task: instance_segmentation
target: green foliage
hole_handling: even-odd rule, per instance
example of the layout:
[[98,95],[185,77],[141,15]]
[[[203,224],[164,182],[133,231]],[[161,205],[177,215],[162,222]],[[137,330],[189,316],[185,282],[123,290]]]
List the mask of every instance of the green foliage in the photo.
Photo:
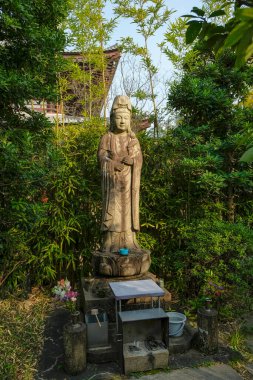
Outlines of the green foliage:
[[[236,56],[234,66],[241,69],[246,63],[251,61],[253,52],[253,45],[252,41],[253,29],[253,2],[251,1],[237,1],[230,3],[223,1],[220,8],[208,15],[208,13],[195,7],[191,10],[195,15],[185,15],[182,17],[191,18],[187,23],[188,24],[188,28],[186,32],[186,43],[193,43],[197,38],[199,43],[196,44],[196,48],[201,50],[205,49],[213,51],[217,57],[223,54],[226,49],[234,49]],[[220,17],[224,18],[224,8],[225,8],[234,3],[234,12],[231,18],[223,20]],[[242,157],[242,161],[252,162],[251,150],[247,150]],[[248,145],[251,145],[251,139],[248,140]],[[212,21],[214,17],[216,22]]]
[[[169,130],[160,140],[155,140],[144,133],[139,136],[143,151],[144,159],[141,186],[141,231],[138,238],[142,246],[152,251],[152,270],[159,276],[165,278],[168,288],[183,301],[187,300],[194,307],[199,305],[210,281],[223,286],[225,291],[220,300],[226,304],[239,306],[242,310],[252,297],[251,287],[253,268],[253,238],[250,200],[252,192],[252,179],[245,184],[245,179],[253,177],[246,169],[244,175],[235,186],[237,197],[237,205],[235,215],[236,224],[227,221],[226,173],[222,169],[224,146],[220,137],[209,138],[215,129],[210,130],[206,125],[195,127],[182,125],[175,130]],[[40,180],[32,198],[27,195],[14,204],[13,233],[9,240],[15,250],[24,261],[19,267],[15,266],[15,256],[6,257],[4,275],[13,269],[5,283],[13,287],[22,280],[29,269],[33,268],[32,280],[36,283],[47,282],[54,278],[67,274],[73,278],[72,272],[88,274],[91,269],[90,262],[91,252],[98,247],[100,236],[101,203],[100,180],[96,154],[99,138],[104,132],[100,120],[93,124],[66,126],[60,129],[47,146],[47,151],[41,163],[44,167],[44,176],[40,176]],[[232,306],[229,310],[222,309],[223,314],[230,315]],[[31,192],[32,187],[28,187],[26,191]],[[14,239],[16,233],[20,240]]]
[[47,169],[45,163],[47,159],[47,149],[51,142],[52,134],[50,123],[41,115],[33,112],[26,108],[26,103],[32,99],[54,99],[56,95],[57,73],[61,65],[60,54],[64,47],[65,41],[65,36],[61,26],[68,9],[68,3],[64,0],[53,0],[49,3],[37,0],[19,0],[7,1],[3,0],[0,6],[0,88],[1,92],[0,107],[0,161],[1,165],[0,174],[0,210],[1,214],[0,223],[0,286],[10,281],[12,288],[23,282],[27,282],[28,267],[31,254],[30,242],[32,227],[40,213],[40,205],[36,202],[44,185]]
[[193,7],[192,14],[184,15],[178,18],[173,22],[169,23],[168,29],[164,36],[164,40],[160,45],[167,56],[177,69],[183,70],[186,66],[190,67],[195,64],[198,59],[200,59],[198,51],[199,46],[196,43],[196,38],[202,36],[202,32],[207,26],[215,23],[216,33],[220,32],[220,26],[226,23],[232,16],[232,4],[229,2],[225,2],[218,0],[202,0],[202,8]]
[[[208,50],[196,50],[198,57],[189,65],[185,64],[183,74],[169,86],[168,110],[176,114],[177,128],[166,131],[162,137],[154,139],[144,132],[140,136],[144,159],[141,188],[141,218],[142,228],[138,238],[142,246],[152,251],[152,271],[164,278],[169,289],[193,307],[198,307],[213,283],[224,289],[219,301],[227,305],[221,309],[224,316],[232,316],[233,310],[247,308],[252,298],[253,249],[252,216],[252,193],[253,187],[252,166],[239,160],[248,143],[241,138],[248,133],[253,120],[252,108],[242,106],[253,77],[251,66],[235,69],[235,55],[228,53],[221,55],[215,60]],[[7,101],[5,107],[10,117],[6,118],[7,113],[2,113],[2,126],[0,144],[1,181],[0,185],[1,207],[0,284],[5,286],[9,291],[14,289],[30,280],[34,283],[47,283],[61,276],[68,275],[72,282],[79,273],[88,274],[91,269],[91,252],[99,247],[101,210],[100,189],[100,177],[96,154],[100,136],[105,132],[100,121],[93,118],[81,125],[58,126],[55,130],[42,116],[31,112],[29,117],[19,112],[12,112],[21,104],[18,97],[14,108]],[[142,24],[142,12],[134,8],[136,20]],[[144,63],[153,72],[152,62],[147,54]],[[194,8],[196,17],[203,17],[203,11]],[[219,16],[215,9],[209,12],[210,18]],[[140,52],[147,51],[145,45]]]
[[49,198],[45,208],[46,212],[34,227],[33,237],[34,253],[30,260],[38,265],[42,264],[43,272],[39,274],[41,280],[49,278],[48,268],[54,269],[50,277],[55,277],[55,269],[61,272],[67,269],[77,270],[84,267],[86,273],[90,272],[90,252],[96,248],[98,240],[98,235],[100,215],[100,184],[96,158],[95,154],[102,131],[101,126],[101,120],[93,125],[68,126],[60,130],[58,138],[57,145],[50,154],[50,170],[46,192]]
[[[109,42],[110,37],[115,26],[115,20],[112,19],[108,20],[104,18],[104,13],[107,0],[94,1],[88,0],[71,1],[72,8],[68,18],[67,26],[69,30],[70,48],[81,53],[82,62],[73,62],[68,68],[68,76],[72,81],[72,93],[74,93],[72,105],[77,102],[81,104],[82,115],[91,119],[93,115],[98,115],[98,111],[100,107],[101,101],[104,106],[104,121],[106,125],[107,88],[106,68],[107,64],[104,49],[105,45]],[[68,100],[69,95],[69,91],[63,91],[63,101]]]
[[51,99],[55,96],[56,73],[59,72],[60,62],[58,55],[65,43],[65,37],[62,29],[58,27],[66,15],[67,9],[67,1],[63,0],[52,0],[50,3],[37,0],[2,0],[0,7],[0,89],[1,94],[0,105],[0,116],[13,110],[13,105],[18,106],[24,106],[25,102],[35,98],[39,100],[45,98]]
[[[93,124],[62,127],[48,144],[46,150],[39,152],[40,159],[34,162],[35,168],[28,165],[27,174],[22,165],[20,169],[23,176],[29,175],[30,179],[24,193],[17,193],[15,199],[9,200],[12,213],[11,228],[6,232],[4,248],[10,252],[7,258],[3,252],[1,270],[2,282],[8,282],[10,289],[25,281],[25,277],[29,275],[33,283],[46,283],[67,273],[73,277],[73,270],[78,274],[80,269],[87,274],[91,270],[90,263],[90,255],[98,243],[101,208],[100,201],[100,179],[97,165],[96,152],[100,136],[103,132],[100,119]],[[6,209],[6,213],[10,213],[10,209]]]
[[185,35],[187,27],[186,21],[181,18],[177,18],[174,22],[170,22],[167,30],[164,36],[164,41],[160,43],[159,47],[160,46],[162,50],[173,64],[176,68],[180,68],[183,60],[186,60],[186,55],[189,50],[189,46],[186,45],[185,40]]
[[[210,279],[217,284],[222,284],[225,290],[224,294],[220,299],[226,303],[235,301],[235,294],[241,293],[236,302],[241,307],[245,307],[246,300],[252,297],[251,286],[253,267],[252,255],[253,251],[253,234],[251,229],[240,223],[232,224],[226,221],[221,220],[221,212],[225,210],[226,205],[221,203],[212,204],[216,193],[221,193],[223,189],[218,187],[213,194],[211,189],[198,187],[199,167],[195,175],[195,179],[189,188],[189,174],[178,166],[182,157],[180,150],[180,141],[176,144],[170,132],[155,145],[143,135],[141,142],[144,152],[145,163],[143,168],[142,185],[141,212],[142,227],[139,237],[140,243],[146,238],[146,247],[152,250],[152,270],[165,279],[169,289],[182,300],[186,300],[194,306],[193,300],[198,300],[194,307],[200,307],[200,299],[206,292],[206,288]],[[195,165],[187,170],[194,175]]]
[[250,148],[245,152],[244,153],[240,159],[240,161],[245,162],[253,162],[253,147]]
[[14,287],[20,282],[26,282],[27,268],[31,252],[27,240],[31,232],[32,226],[38,215],[40,208],[39,204],[34,204],[34,200],[37,200],[43,186],[45,179],[46,172],[45,167],[47,146],[50,142],[52,132],[49,124],[41,114],[33,114],[31,118],[26,118],[20,119],[17,115],[12,120],[16,127],[9,122],[7,130],[1,129],[0,148],[1,176],[1,204],[0,209],[1,213],[0,268],[1,276],[0,285],[8,280],[9,276],[15,273],[12,282]]
[[[141,142],[144,152],[144,164],[142,180],[141,217],[142,223],[141,240],[148,236],[147,245],[152,251],[152,269],[165,279],[169,288],[183,299],[187,299],[191,307],[198,307],[207,291],[210,281],[225,288],[219,300],[222,305],[222,315],[232,316],[234,306],[242,309],[249,306],[252,295],[251,287],[253,268],[253,240],[251,211],[252,203],[252,170],[250,166],[240,163],[239,159],[246,145],[241,143],[241,136],[252,122],[252,109],[244,108],[241,102],[246,94],[252,79],[252,68],[234,69],[234,57],[229,53],[215,61],[209,57],[206,64],[197,63],[171,84],[169,95],[169,109],[176,113],[178,122],[177,128],[166,133],[159,141],[152,141],[142,135]],[[233,306],[225,309],[224,304]]]
[[235,66],[241,67],[252,57],[253,49],[252,37],[253,33],[253,1],[246,1],[234,2],[235,6],[235,11],[233,17],[224,24],[215,23],[212,19],[218,17],[226,15],[224,9],[228,3],[224,0],[221,8],[216,10],[210,14],[208,14],[202,9],[194,7],[191,12],[195,14],[181,16],[183,17],[191,18],[187,23],[188,27],[186,34],[186,43],[192,43],[197,38],[214,51],[219,54],[227,48],[234,48],[236,55]]

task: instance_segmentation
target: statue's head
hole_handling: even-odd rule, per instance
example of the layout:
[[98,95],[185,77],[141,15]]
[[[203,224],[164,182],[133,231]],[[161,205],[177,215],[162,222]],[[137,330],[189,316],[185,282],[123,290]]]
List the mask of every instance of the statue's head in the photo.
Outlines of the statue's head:
[[126,131],[127,132],[131,132],[131,117],[132,109],[131,105],[130,100],[127,96],[121,95],[115,97],[111,110],[110,117],[110,130],[116,132],[121,133]]

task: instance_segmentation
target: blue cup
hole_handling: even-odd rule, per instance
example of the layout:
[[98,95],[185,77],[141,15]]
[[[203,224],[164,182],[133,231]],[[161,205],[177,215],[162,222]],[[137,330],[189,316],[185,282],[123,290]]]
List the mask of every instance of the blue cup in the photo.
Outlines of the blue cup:
[[128,255],[129,251],[127,248],[120,248],[119,250],[119,254],[122,255]]

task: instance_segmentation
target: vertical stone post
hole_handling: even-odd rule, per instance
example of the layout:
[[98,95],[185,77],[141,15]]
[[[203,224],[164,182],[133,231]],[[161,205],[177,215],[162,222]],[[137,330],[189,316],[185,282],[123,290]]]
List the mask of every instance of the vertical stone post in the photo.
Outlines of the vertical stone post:
[[211,309],[208,303],[207,306],[198,310],[197,314],[198,332],[198,345],[200,350],[205,353],[210,354],[217,352],[218,348],[218,313],[216,309]]
[[76,375],[84,371],[86,367],[86,325],[82,322],[76,322],[74,323],[70,323],[65,325],[63,330],[64,346],[64,369],[67,374],[72,375]]

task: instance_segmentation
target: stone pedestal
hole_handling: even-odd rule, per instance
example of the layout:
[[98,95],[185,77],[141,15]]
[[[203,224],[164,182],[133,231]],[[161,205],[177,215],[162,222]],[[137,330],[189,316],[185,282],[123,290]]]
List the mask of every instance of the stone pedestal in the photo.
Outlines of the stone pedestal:
[[64,369],[67,374],[72,375],[76,375],[83,372],[86,367],[86,325],[82,322],[78,322],[76,323],[69,323],[64,326],[63,336],[64,342]]
[[198,330],[198,343],[199,349],[203,352],[207,354],[212,354],[218,351],[218,314],[217,310],[203,308],[198,310],[197,314]]
[[184,329],[183,335],[179,337],[170,337],[169,342],[169,349],[170,355],[173,354],[181,354],[187,351],[191,348],[194,343],[198,333],[197,329],[190,326],[190,324],[186,322]]
[[119,331],[122,335],[122,343],[120,349],[122,360],[121,366],[124,373],[128,374],[132,372],[137,372],[157,369],[160,368],[167,368],[169,355],[168,348],[168,315],[160,308],[150,308],[145,310],[125,311],[119,313]]
[[94,274],[109,277],[123,277],[134,276],[143,274],[147,273],[151,264],[150,251],[141,249],[143,250],[131,250],[127,256],[120,255],[119,253],[115,253],[98,251],[93,252],[92,260],[93,262]]
[[168,368],[169,351],[165,348],[160,348],[155,351],[151,351],[147,350],[144,342],[140,342],[139,350],[133,352],[129,351],[129,344],[124,344],[123,347],[124,373],[127,375],[133,372],[137,372],[144,371],[159,369]]

